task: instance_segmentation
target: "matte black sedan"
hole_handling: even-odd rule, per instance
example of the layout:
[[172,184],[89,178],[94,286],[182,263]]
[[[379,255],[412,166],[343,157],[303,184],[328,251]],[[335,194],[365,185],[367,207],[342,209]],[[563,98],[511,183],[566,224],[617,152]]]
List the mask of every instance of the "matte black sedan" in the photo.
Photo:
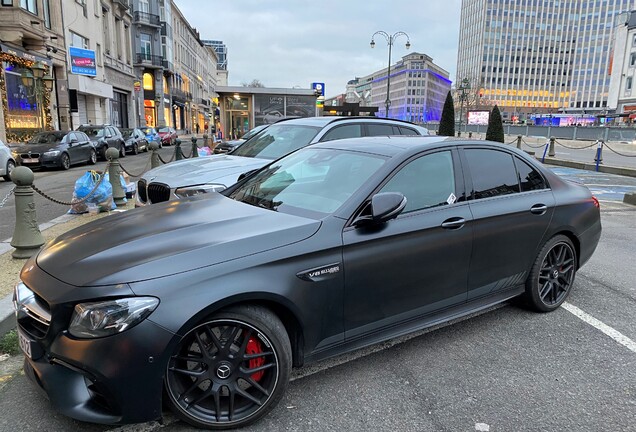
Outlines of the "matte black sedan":
[[80,131],[47,131],[38,133],[31,138],[26,144],[12,147],[12,151],[18,155],[17,162],[22,165],[32,167],[54,167],[61,168],[65,170],[69,169],[72,165],[82,163],[95,164],[97,159],[97,155],[95,147],[86,134]]
[[572,289],[576,271],[592,256],[601,235],[599,203],[585,186],[565,182],[516,149],[483,142],[465,142],[437,137],[379,137],[327,142],[309,146],[270,164],[222,192],[149,206],[99,220],[56,238],[25,264],[15,294],[19,340],[26,355],[25,371],[47,393],[55,409],[76,419],[101,423],[141,422],[161,417],[162,398],[180,418],[196,426],[214,429],[244,426],[262,417],[277,404],[286,388],[292,368],[455,318],[521,295],[534,310],[548,312],[560,307]]
[[124,128],[120,129],[122,136],[125,141],[125,151],[135,155],[142,151],[148,151],[148,142],[144,133],[140,129],[136,128]]

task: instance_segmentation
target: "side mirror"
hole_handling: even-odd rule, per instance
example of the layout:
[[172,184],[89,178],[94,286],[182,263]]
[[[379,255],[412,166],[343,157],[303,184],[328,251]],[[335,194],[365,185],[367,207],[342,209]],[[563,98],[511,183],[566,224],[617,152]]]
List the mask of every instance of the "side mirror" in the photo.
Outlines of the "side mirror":
[[78,143],[78,139],[77,138],[73,138],[70,140],[70,144],[73,144]]
[[383,223],[396,217],[403,211],[406,205],[407,201],[406,197],[402,193],[396,192],[385,192],[374,195],[371,200],[353,223],[355,227],[367,226],[369,225]]

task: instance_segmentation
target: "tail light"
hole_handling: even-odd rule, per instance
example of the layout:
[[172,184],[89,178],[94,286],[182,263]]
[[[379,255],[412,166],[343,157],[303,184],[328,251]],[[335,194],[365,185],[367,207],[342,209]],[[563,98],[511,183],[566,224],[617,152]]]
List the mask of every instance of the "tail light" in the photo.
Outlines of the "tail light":
[[592,196],[592,199],[595,207],[600,209],[600,204],[598,200],[595,196]]

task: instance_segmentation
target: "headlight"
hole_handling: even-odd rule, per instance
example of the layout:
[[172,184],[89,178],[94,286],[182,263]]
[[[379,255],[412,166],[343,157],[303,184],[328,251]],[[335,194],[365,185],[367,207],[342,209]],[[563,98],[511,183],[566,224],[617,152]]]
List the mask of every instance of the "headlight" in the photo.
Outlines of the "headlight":
[[79,338],[94,338],[108,336],[122,332],[138,324],[150,315],[159,304],[159,300],[152,297],[133,297],[101,302],[81,303],[75,306],[69,329],[70,334]]
[[201,185],[198,185],[179,188],[175,190],[175,195],[179,198],[184,198],[212,192],[218,192],[222,191],[227,188],[221,184],[205,184]]
[[61,151],[55,150],[51,151],[48,151],[43,153],[44,156],[50,157],[54,157],[59,155]]

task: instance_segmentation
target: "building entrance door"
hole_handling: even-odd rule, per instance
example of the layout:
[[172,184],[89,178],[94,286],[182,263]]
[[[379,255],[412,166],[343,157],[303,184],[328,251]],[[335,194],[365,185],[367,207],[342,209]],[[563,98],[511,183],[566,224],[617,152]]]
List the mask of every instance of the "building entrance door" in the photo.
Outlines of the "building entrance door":
[[249,119],[245,112],[231,112],[231,133],[233,139],[237,139],[243,136],[249,129]]

